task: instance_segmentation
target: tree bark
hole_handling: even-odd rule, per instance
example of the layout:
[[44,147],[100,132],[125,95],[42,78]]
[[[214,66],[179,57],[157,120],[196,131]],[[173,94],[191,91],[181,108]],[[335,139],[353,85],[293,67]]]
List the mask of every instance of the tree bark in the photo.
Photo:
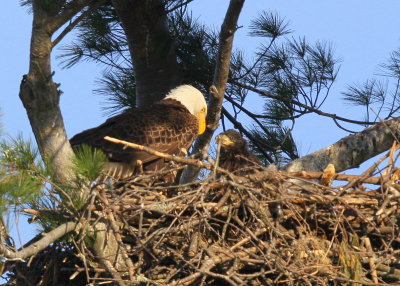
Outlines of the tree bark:
[[35,242],[28,246],[17,251],[13,251],[3,245],[0,245],[0,255],[6,258],[16,260],[22,260],[30,257],[37,254],[41,251],[48,247],[52,243],[53,243],[68,233],[73,231],[77,231],[81,228],[81,224],[73,222],[67,222],[55,228],[51,231],[43,234],[41,239]]
[[61,8],[63,4],[59,0],[58,4],[53,3],[51,8],[45,6],[39,1],[32,1],[33,16],[32,33],[30,52],[30,56],[29,73],[23,77],[20,88],[20,98],[27,112],[31,126],[37,142],[39,150],[43,158],[52,162],[52,167],[57,181],[66,182],[73,178],[73,173],[70,167],[71,159],[74,155],[68,140],[65,130],[62,115],[59,106],[59,102],[61,91],[57,90],[59,85],[53,82],[50,57],[53,46],[51,38],[53,33],[91,2],[89,1],[78,1],[63,10]]
[[325,148],[319,150],[313,153],[293,161],[281,169],[291,172],[302,171],[323,171],[328,164],[334,164],[336,172],[340,172],[349,169],[359,167],[360,164],[373,157],[389,149],[392,145],[394,140],[398,141],[400,137],[400,118],[396,118],[392,120],[383,121],[372,126],[359,133],[353,134],[343,138],[337,142]]
[[127,38],[131,56],[134,66],[136,86],[136,105],[140,107],[149,105],[163,98],[167,92],[178,85],[180,81],[178,66],[175,51],[174,41],[170,34],[168,27],[167,14],[163,1],[157,0],[114,0],[113,4],[120,19]]
[[[207,126],[205,133],[196,140],[193,148],[193,152],[201,155],[203,160],[208,155],[208,148],[212,137],[215,131],[218,127],[221,111],[226,85],[229,73],[234,35],[237,27],[237,22],[245,0],[231,0],[223,22],[221,26],[221,30],[219,36],[219,48],[217,57],[217,61],[214,74],[213,85],[210,90],[210,101],[208,105]],[[180,182],[185,183],[192,181],[196,178],[201,168],[190,166],[185,169],[181,177]]]

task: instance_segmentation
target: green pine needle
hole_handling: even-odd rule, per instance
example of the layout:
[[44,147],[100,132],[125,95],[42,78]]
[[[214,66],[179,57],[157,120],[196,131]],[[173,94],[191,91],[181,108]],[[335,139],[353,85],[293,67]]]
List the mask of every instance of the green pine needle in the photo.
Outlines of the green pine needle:
[[77,149],[76,153],[76,157],[73,161],[76,172],[81,175],[91,180],[95,180],[99,176],[103,169],[107,161],[105,154],[101,151],[93,148],[86,145],[82,145],[81,147]]
[[250,36],[258,36],[262,37],[275,38],[292,32],[288,28],[288,22],[286,22],[284,18],[282,18],[276,13],[269,12],[263,11],[260,15],[251,22],[250,29],[251,29]]
[[34,200],[36,200],[42,196],[42,191],[46,177],[43,165],[38,154],[37,149],[32,146],[31,142],[23,140],[22,136],[20,136],[15,139],[3,140],[0,144],[0,213],[3,214],[8,210],[13,209],[17,206],[21,206],[29,203]]

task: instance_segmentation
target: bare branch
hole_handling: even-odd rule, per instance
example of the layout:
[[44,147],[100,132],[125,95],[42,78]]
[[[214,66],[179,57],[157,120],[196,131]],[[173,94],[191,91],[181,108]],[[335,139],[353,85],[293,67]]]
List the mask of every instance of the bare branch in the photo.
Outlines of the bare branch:
[[400,118],[396,118],[391,120],[378,123],[368,128],[361,132],[350,135],[327,147],[319,150],[313,153],[293,161],[281,168],[287,171],[321,171],[325,169],[328,164],[333,164],[337,172],[341,172],[348,169],[359,167],[360,164],[373,157],[387,150],[391,147],[394,140],[398,141],[400,137]]
[[198,167],[199,168],[204,168],[209,170],[213,170],[213,166],[209,164],[206,164],[201,161],[189,158],[182,157],[168,154],[160,152],[148,147],[130,142],[125,141],[114,138],[107,136],[105,136],[104,139],[111,142],[124,145],[131,148],[138,150],[144,151],[150,154],[172,161],[186,164]]
[[62,31],[52,43],[52,45],[53,47],[57,45],[75,26],[79,24],[79,22],[87,16],[96,9],[100,7],[105,1],[106,0],[102,0],[91,6],[89,6],[87,10],[83,12]]
[[15,252],[9,249],[5,245],[0,245],[0,256],[10,259],[18,260],[19,259],[25,259],[40,252],[60,238],[66,234],[70,232],[75,230],[79,230],[81,224],[74,222],[68,222],[59,226],[51,231],[47,233],[42,234],[43,237],[38,241],[33,243],[27,247]]
[[94,1],[88,0],[74,0],[76,1],[71,1],[65,9],[60,14],[56,15],[53,17],[49,17],[48,20],[47,25],[50,33],[52,34],[68,21],[75,15],[78,13],[87,6],[88,6]]
[[[219,36],[219,47],[216,66],[214,74],[213,85],[210,89],[210,101],[208,107],[207,123],[207,128],[205,132],[194,144],[193,153],[201,154],[204,159],[208,153],[208,147],[211,141],[213,135],[218,126],[218,122],[220,117],[222,105],[225,89],[229,74],[232,49],[234,34],[236,30],[238,18],[244,3],[244,0],[231,0],[223,22]],[[200,169],[196,168],[187,168],[183,173],[181,179],[181,183],[186,183],[192,181],[197,175]]]

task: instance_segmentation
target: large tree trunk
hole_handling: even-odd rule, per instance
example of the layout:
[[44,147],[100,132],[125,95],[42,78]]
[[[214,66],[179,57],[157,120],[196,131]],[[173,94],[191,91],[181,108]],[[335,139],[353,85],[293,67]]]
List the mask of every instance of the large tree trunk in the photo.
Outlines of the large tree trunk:
[[30,55],[29,73],[23,77],[20,88],[20,97],[27,112],[34,135],[42,157],[51,161],[52,165],[57,181],[64,182],[68,181],[73,177],[73,173],[70,167],[70,160],[73,156],[73,152],[69,143],[65,130],[62,115],[59,106],[59,100],[61,92],[58,89],[58,85],[52,79],[52,75],[50,57],[53,46],[51,38],[54,32],[88,4],[84,1],[79,2],[78,4],[61,12],[62,1],[55,3],[46,5],[38,1],[33,1],[32,5],[33,13],[32,36],[31,40]]
[[135,104],[139,107],[148,105],[163,98],[168,91],[178,85],[180,81],[174,43],[168,28],[167,15],[163,1],[157,0],[114,0],[113,4],[122,23],[127,38],[131,56],[134,65],[137,95]]
[[[72,25],[76,25],[77,21],[71,21],[74,16],[87,6],[96,7],[102,3],[98,1],[71,1],[68,5],[63,1],[45,2],[37,0],[32,2],[33,18],[29,73],[23,77],[20,89],[20,97],[25,107],[42,157],[49,160],[45,160],[52,163],[52,168],[56,176],[55,180],[59,182],[68,182],[74,179],[74,173],[71,167],[71,159],[74,155],[65,131],[62,115],[59,106],[60,92],[56,83],[52,80],[51,61],[51,51],[54,46]],[[94,251],[101,264],[110,265],[115,261],[118,267],[124,267],[117,250],[119,245],[109,230],[109,226],[104,223],[98,223],[88,229],[97,235],[94,243]],[[52,36],[62,25],[71,20],[69,27],[52,43]],[[75,225],[75,221],[61,226],[67,226]],[[81,17],[90,12],[88,8]],[[36,247],[33,251],[40,251]]]

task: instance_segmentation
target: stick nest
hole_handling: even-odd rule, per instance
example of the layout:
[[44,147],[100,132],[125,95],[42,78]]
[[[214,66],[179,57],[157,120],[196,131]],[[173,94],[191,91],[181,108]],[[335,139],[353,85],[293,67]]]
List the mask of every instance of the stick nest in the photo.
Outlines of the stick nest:
[[[96,193],[91,217],[95,221],[107,221],[119,245],[119,261],[115,263],[106,270],[116,273],[106,276],[107,271],[96,263],[96,257],[91,254],[90,247],[79,249],[86,260],[80,266],[76,264],[73,273],[86,276],[86,280],[94,284],[106,281],[121,285],[130,285],[134,283],[141,285],[373,285],[400,284],[400,273],[399,200],[400,196],[399,171],[394,165],[393,150],[385,156],[386,168],[372,167],[361,175],[339,175],[329,170],[325,172],[308,172],[290,173],[279,171],[272,167],[263,168],[244,176],[211,172],[206,179],[188,185],[168,186],[158,183],[165,173],[161,172],[141,175],[125,183],[96,185],[93,189]],[[332,179],[335,186],[331,186]]]
[[133,265],[130,271],[144,283],[164,285],[317,285],[355,283],[371,284],[382,283],[400,283],[398,208],[399,192],[398,177],[399,171],[391,162],[379,176],[371,177],[378,172],[373,167],[360,176],[349,176],[344,184],[331,187],[330,183],[337,175],[328,170],[322,173],[284,173],[269,167],[243,177],[211,173],[207,179],[190,185],[174,187],[166,187],[155,184],[164,174],[155,174],[140,177],[118,188],[100,192],[109,202],[99,204],[104,212],[112,212],[115,218],[124,225],[122,239]]

